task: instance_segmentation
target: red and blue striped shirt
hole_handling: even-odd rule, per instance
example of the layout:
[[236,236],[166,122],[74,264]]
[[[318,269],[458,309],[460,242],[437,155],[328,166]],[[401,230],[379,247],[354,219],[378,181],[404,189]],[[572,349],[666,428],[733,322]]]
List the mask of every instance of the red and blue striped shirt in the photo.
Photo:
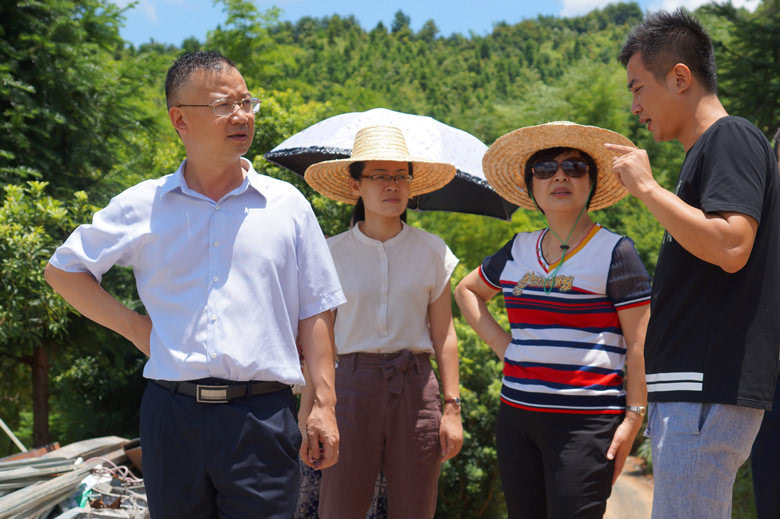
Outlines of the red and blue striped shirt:
[[513,339],[505,355],[501,398],[506,404],[533,411],[571,413],[622,413],[625,407],[624,373],[626,346],[618,316],[618,310],[650,303],[650,279],[631,241],[596,224],[578,246],[568,253],[554,279],[549,278],[559,264],[547,264],[541,253],[540,244],[546,230],[517,234],[497,253],[485,259],[479,270],[483,280],[503,293]]

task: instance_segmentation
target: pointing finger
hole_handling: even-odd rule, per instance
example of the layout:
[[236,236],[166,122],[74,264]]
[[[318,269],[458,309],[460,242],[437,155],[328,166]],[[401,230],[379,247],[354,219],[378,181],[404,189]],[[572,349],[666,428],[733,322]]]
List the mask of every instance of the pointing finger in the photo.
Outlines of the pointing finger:
[[629,146],[622,145],[609,143],[605,143],[604,146],[608,149],[614,152],[621,154],[625,154],[636,150],[636,148]]

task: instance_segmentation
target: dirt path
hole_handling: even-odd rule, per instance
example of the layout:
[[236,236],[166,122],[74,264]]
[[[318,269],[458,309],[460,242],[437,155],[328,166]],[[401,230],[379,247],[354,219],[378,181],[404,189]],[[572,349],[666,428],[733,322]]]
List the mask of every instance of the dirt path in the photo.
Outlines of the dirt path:
[[650,519],[652,507],[653,485],[652,477],[642,474],[639,458],[629,457],[621,475],[612,490],[612,494],[607,503],[607,508],[604,519]]

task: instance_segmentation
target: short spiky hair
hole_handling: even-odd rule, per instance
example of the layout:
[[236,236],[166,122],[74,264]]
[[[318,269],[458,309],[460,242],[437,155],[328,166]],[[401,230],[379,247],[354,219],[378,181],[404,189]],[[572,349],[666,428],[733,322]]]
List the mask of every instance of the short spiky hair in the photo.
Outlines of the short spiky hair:
[[167,106],[170,110],[175,98],[181,89],[188,81],[193,72],[197,70],[204,70],[221,71],[228,67],[237,68],[234,62],[227,58],[216,52],[209,52],[200,51],[192,53],[186,54],[177,59],[167,72],[165,82],[165,93]]
[[627,65],[633,54],[640,53],[645,68],[652,72],[657,81],[663,81],[669,71],[678,63],[684,63],[709,94],[717,94],[717,80],[714,50],[711,39],[697,19],[682,9],[677,9],[673,12],[661,11],[648,14],[643,22],[631,29],[618,58],[623,65]]

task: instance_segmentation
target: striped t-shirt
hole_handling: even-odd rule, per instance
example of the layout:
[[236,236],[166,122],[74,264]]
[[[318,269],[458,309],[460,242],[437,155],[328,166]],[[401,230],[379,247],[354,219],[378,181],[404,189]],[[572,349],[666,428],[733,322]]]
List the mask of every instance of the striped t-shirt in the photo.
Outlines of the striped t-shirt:
[[483,280],[503,293],[513,339],[505,354],[501,399],[508,405],[534,411],[572,413],[622,413],[625,407],[624,373],[626,346],[618,316],[618,310],[649,304],[651,288],[650,279],[630,239],[595,225],[578,246],[569,252],[553,280],[549,278],[559,264],[547,264],[541,253],[541,242],[547,230],[518,234],[496,253],[486,258],[479,269]]

